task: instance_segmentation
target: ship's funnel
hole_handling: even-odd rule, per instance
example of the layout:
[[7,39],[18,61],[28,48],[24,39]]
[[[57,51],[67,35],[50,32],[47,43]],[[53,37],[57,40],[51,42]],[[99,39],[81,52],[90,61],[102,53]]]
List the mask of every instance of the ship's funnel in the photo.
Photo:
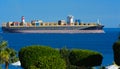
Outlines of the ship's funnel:
[[21,18],[21,22],[24,23],[25,23],[25,19],[23,15]]

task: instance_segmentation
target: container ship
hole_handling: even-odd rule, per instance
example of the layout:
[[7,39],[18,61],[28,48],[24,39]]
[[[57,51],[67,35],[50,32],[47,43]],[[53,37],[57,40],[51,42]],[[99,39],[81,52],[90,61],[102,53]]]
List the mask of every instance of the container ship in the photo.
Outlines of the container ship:
[[73,18],[75,18],[71,15],[70,15],[67,17],[67,21],[63,20],[59,20],[56,22],[44,22],[41,20],[33,20],[30,22],[25,22],[25,19],[23,15],[21,18],[21,22],[7,22],[2,24],[2,29],[4,33],[104,33],[103,27],[105,26],[103,25],[101,25],[99,21],[95,22],[91,22],[85,23],[86,22],[81,22],[80,19],[76,19],[75,22]]

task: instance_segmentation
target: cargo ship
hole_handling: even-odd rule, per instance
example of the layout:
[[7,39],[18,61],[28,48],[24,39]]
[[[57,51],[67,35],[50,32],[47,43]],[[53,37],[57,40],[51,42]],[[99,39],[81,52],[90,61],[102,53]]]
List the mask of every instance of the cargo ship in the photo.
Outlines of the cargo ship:
[[23,15],[21,18],[21,22],[7,22],[2,24],[2,29],[4,33],[104,33],[103,27],[105,26],[101,24],[100,23],[99,21],[95,22],[91,22],[85,23],[86,22],[81,22],[80,19],[76,19],[74,22],[74,17],[71,15],[70,14],[67,18],[67,21],[63,20],[59,20],[56,22],[44,22],[41,20],[33,20],[30,22],[25,22],[25,19]]

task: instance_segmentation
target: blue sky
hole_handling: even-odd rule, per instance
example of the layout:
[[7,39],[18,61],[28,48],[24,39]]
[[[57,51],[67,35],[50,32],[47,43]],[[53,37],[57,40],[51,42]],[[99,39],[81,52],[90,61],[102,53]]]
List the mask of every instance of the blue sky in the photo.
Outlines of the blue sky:
[[62,19],[66,20],[67,15],[73,15],[74,17],[74,19],[79,19],[83,22],[96,22],[98,18],[100,21],[106,28],[110,27],[114,28],[118,28],[118,26],[120,23],[120,0],[0,0],[0,25],[2,22],[15,21],[20,21],[21,16],[25,16],[26,21],[29,22],[32,20],[39,19],[43,20],[44,22],[49,21],[54,22],[52,21],[57,21]]

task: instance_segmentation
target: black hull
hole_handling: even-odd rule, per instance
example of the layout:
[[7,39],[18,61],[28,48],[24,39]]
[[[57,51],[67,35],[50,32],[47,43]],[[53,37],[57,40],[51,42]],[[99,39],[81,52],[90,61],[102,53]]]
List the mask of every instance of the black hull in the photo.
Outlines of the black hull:
[[105,32],[102,30],[104,26],[62,26],[58,27],[2,27],[3,32],[6,33],[101,33]]

